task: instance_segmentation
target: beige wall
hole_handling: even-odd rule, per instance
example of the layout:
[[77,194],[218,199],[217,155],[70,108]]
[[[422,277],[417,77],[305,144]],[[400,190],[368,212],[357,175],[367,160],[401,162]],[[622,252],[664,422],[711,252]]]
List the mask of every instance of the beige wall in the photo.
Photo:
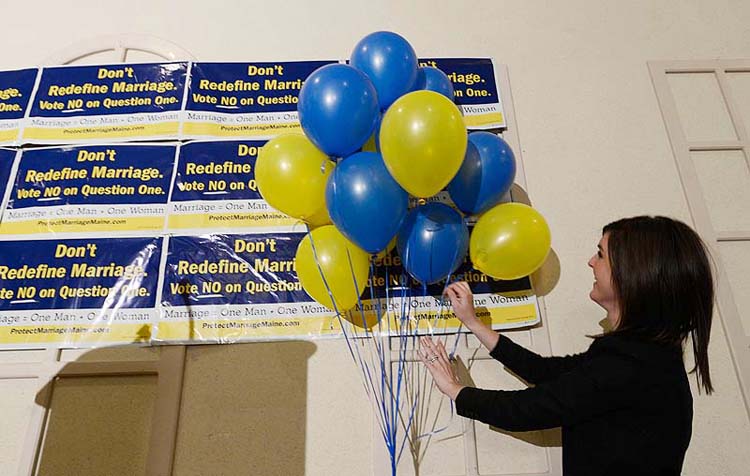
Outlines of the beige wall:
[[[96,35],[119,33],[146,33],[170,39],[204,60],[248,61],[339,58],[347,56],[358,39],[373,30],[388,29],[402,33],[422,56],[490,56],[509,67],[529,194],[534,205],[547,217],[553,233],[553,247],[560,262],[560,280],[545,299],[553,352],[572,353],[587,347],[585,334],[597,332],[602,313],[586,298],[593,278],[585,263],[595,248],[601,226],[617,217],[645,213],[690,218],[646,65],[648,59],[750,58],[750,3],[745,0],[600,1],[404,1],[318,0],[314,2],[184,1],[136,0],[117,2],[80,0],[76,1],[3,2],[0,69],[36,65],[62,45]],[[370,419],[357,410],[368,407],[354,367],[340,342],[323,342],[297,359],[309,369],[299,374],[306,378],[305,421],[298,423],[307,438],[295,442],[295,460],[303,444],[306,474],[370,474],[372,448]],[[711,349],[712,368],[717,392],[713,397],[696,396],[693,440],[687,456],[685,475],[744,475],[750,465],[750,427],[720,325],[716,327]],[[207,348],[197,348],[188,355],[185,399],[188,412],[197,409],[206,400],[237,371],[237,360],[215,358]],[[0,407],[18,409],[13,415],[22,419],[28,388],[8,389],[3,385]],[[200,474],[189,469],[195,466],[190,437],[178,440],[177,474]],[[2,423],[0,461],[11,461],[15,449],[7,434],[18,427],[17,423]],[[214,409],[217,419],[231,419],[226,394]],[[263,447],[262,443],[249,444],[241,454]],[[289,449],[267,448],[282,457]],[[233,351],[226,356],[242,359],[243,352]],[[747,264],[750,249],[738,252]],[[215,429],[216,442],[222,442],[220,429]],[[227,458],[240,456],[225,449]],[[240,400],[243,392],[231,387]]]

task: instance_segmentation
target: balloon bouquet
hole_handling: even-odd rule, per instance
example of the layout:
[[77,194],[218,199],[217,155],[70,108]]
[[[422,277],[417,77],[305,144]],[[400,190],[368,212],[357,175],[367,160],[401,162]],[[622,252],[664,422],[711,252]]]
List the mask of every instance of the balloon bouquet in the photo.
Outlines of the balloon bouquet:
[[[419,67],[414,49],[402,36],[385,31],[369,34],[354,47],[349,64],[330,64],[317,69],[306,79],[299,94],[298,113],[304,134],[279,135],[264,146],[256,162],[256,178],[261,194],[272,207],[306,222],[310,230],[298,247],[295,260],[298,277],[307,294],[340,316],[360,303],[371,273],[373,257],[387,251],[395,239],[404,270],[423,286],[446,280],[464,262],[469,251],[474,268],[494,278],[506,280],[527,276],[543,264],[550,247],[550,233],[544,218],[532,208],[518,203],[499,203],[513,183],[516,169],[514,154],[503,138],[488,132],[468,133],[460,110],[454,103],[453,83],[437,68]],[[415,397],[403,412],[401,392],[408,379],[406,340],[417,335],[405,308],[396,320],[395,334],[403,340],[398,368],[391,372],[383,342],[374,342],[377,361],[371,368],[359,347],[347,340],[351,353],[362,369],[367,393],[374,398],[394,472],[405,441],[398,447],[396,439],[399,424],[408,429],[415,415]],[[421,201],[409,211],[409,196],[427,200],[445,189],[460,212],[445,203]],[[479,216],[470,235],[465,216]],[[361,326],[366,330],[373,325],[362,314]],[[381,382],[373,381],[373,370],[380,370]],[[378,306],[377,325],[386,314]]]

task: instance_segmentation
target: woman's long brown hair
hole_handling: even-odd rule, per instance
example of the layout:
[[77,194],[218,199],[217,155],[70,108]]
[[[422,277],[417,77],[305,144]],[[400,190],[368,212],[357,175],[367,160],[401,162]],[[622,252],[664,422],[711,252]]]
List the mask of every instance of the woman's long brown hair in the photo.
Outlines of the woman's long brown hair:
[[640,216],[622,219],[606,225],[603,229],[603,234],[608,234],[608,251],[612,272],[612,282],[620,307],[620,319],[615,332],[633,334],[670,346],[681,347],[690,334],[696,366],[690,372],[697,372],[698,384],[709,394],[713,392],[709,369],[708,346],[710,337],[714,300],[714,286],[712,270],[706,246],[696,232],[682,222],[665,217]]

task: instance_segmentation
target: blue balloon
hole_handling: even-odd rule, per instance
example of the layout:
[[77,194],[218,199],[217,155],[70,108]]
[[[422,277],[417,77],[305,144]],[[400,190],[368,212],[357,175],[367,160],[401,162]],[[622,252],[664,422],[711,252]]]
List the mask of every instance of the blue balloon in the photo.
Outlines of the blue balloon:
[[418,76],[415,90],[429,90],[437,92],[443,95],[452,101],[455,99],[453,84],[446,74],[439,69],[432,67],[421,67],[418,71]]
[[417,280],[425,284],[430,284],[446,278],[459,267],[466,257],[469,244],[469,231],[460,213],[445,204],[434,202],[419,206],[410,211],[398,235],[397,247],[406,271]]
[[348,157],[339,163],[328,179],[326,191],[326,204],[331,219],[338,230],[357,246],[370,253],[376,253],[384,250],[399,230],[408,211],[408,195],[390,175],[380,154],[373,152],[359,152]]
[[330,64],[317,69],[306,79],[299,93],[298,109],[301,125],[308,138],[321,150],[329,156],[338,157],[345,157],[361,148],[373,132],[379,113],[377,94],[373,85],[363,73],[350,66],[339,64]]
[[350,60],[351,65],[366,74],[373,83],[377,92],[380,109],[384,110],[402,95],[412,91],[416,82],[418,65],[416,53],[406,39],[396,33],[385,31],[380,31],[368,35],[358,42],[352,53]]
[[516,163],[513,151],[505,141],[495,134],[487,132],[474,132],[469,134],[466,154],[461,167],[447,187],[450,197],[460,210],[468,214],[481,214],[497,204],[510,189],[513,183],[516,172]]

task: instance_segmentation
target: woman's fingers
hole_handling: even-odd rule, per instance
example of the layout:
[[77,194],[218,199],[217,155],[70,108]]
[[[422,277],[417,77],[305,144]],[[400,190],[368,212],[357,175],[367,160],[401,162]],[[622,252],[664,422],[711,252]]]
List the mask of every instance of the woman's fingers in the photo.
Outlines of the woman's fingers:
[[449,285],[446,289],[447,290],[449,289],[457,293],[459,296],[465,294],[464,290],[468,288],[468,284],[464,282],[454,282]]
[[444,295],[448,297],[451,301],[458,298],[458,294],[454,288],[447,288],[444,293]]
[[456,284],[459,291],[459,295],[463,298],[465,298],[471,295],[471,290],[467,282],[461,282]]
[[427,355],[425,351],[421,349],[418,351],[418,355],[421,361],[426,365],[428,365],[429,364]]
[[421,338],[422,347],[420,350],[427,359],[434,361],[438,360],[442,363],[450,363],[443,343],[440,341],[435,342],[429,337],[425,336]]
[[464,282],[456,282],[451,285],[451,286],[454,291],[460,296],[465,296],[467,292],[468,288],[468,284]]
[[454,308],[463,304],[464,300],[459,288],[453,288],[448,290],[447,290],[446,294]]
[[443,343],[440,341],[438,341],[437,346],[437,354],[442,364],[450,368],[451,364],[446,350]]
[[459,379],[454,364],[449,357],[444,345],[440,340],[437,345],[439,352],[438,354],[440,362],[447,376],[449,376],[450,380],[456,383],[459,383]]
[[418,353],[419,357],[422,362],[428,369],[432,373],[434,373],[434,366],[437,360],[433,357],[429,351],[424,350],[420,350]]
[[439,340],[435,345],[435,346],[440,354],[446,356],[447,358],[447,352],[446,350],[443,342]]
[[421,347],[420,350],[422,352],[425,359],[428,363],[434,363],[438,356],[438,352],[430,337],[423,336],[420,340]]
[[420,338],[420,348],[416,351],[419,357],[433,378],[434,383],[441,392],[454,400],[462,388],[456,375],[454,368],[449,360],[444,344],[439,340],[435,343],[429,336],[424,336]]
[[447,352],[442,341],[433,342],[429,337],[422,337],[425,344],[425,348],[428,349],[428,353],[429,359],[437,358],[435,359],[444,365],[450,366],[450,362],[448,357]]
[[459,296],[457,292],[457,288],[452,285],[448,287],[447,287],[444,292],[443,294],[448,297],[451,301],[452,303],[456,298],[457,300]]

